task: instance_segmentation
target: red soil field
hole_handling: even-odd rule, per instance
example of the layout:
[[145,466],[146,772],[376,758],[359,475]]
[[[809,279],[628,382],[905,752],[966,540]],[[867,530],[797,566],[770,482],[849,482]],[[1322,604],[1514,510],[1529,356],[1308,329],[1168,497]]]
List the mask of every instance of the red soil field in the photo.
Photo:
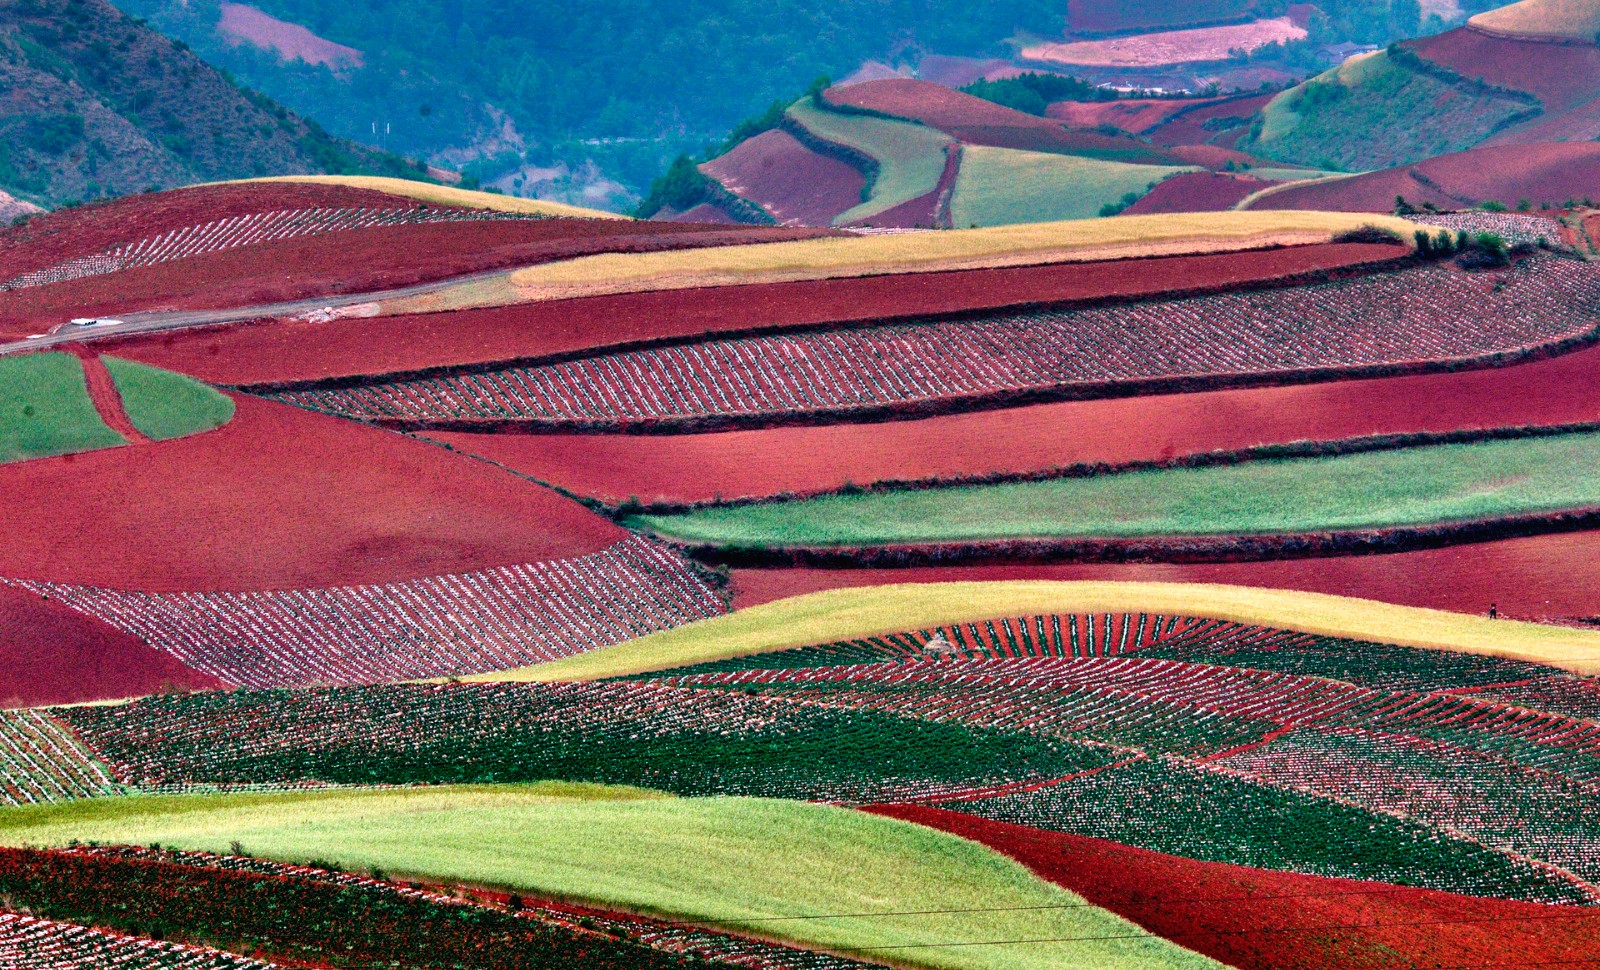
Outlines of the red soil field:
[[1342,211],[1391,211],[1397,194],[1414,203],[1431,202],[1445,209],[1470,207],[1480,201],[1495,200],[1511,206],[1526,198],[1538,205],[1600,195],[1600,142],[1527,145],[1495,145],[1438,157],[1410,166],[1289,188],[1269,194],[1249,207],[1253,209],[1320,209]]
[[80,344],[69,344],[64,348],[79,358],[84,374],[86,390],[102,422],[132,444],[148,443],[149,439],[135,426],[125,410],[121,396],[114,379],[102,360],[95,354]]
[[1230,209],[1237,203],[1251,194],[1273,184],[1252,178],[1207,172],[1195,172],[1178,175],[1158,183],[1154,189],[1125,211],[1129,215],[1181,212],[1222,211]]
[[34,218],[24,226],[0,231],[0,281],[80,256],[93,255],[117,244],[221,219],[264,212],[317,207],[411,209],[424,205],[416,200],[372,190],[333,185],[298,183],[256,183],[202,186],[134,196],[62,210]]
[[0,521],[6,522],[6,541],[0,544],[0,576],[155,592],[278,589],[386,582],[588,554],[627,538],[626,533],[576,503],[486,464],[454,456],[435,446],[347,421],[249,397],[237,397],[234,420],[218,430],[165,443],[0,465]]
[[430,432],[426,435],[575,492],[615,503],[633,495],[647,502],[692,502],[832,490],[852,483],[1030,473],[1080,464],[1126,464],[1299,441],[1329,441],[1362,436],[1600,421],[1600,400],[1591,389],[1600,365],[1600,347],[1547,360],[1497,369],[1277,387],[1057,403],[882,424],[851,424],[682,435],[501,435]]
[[1503,540],[1438,549],[1376,555],[1215,564],[1109,564],[1005,565],[898,569],[742,569],[734,571],[735,609],[823,589],[904,583],[1025,579],[1194,582],[1321,592],[1481,615],[1494,603],[1502,616],[1538,620],[1600,618],[1600,533],[1582,532]]
[[1225,136],[1205,128],[1205,122],[1225,118],[1241,118],[1239,131],[1243,132],[1246,121],[1264,106],[1274,95],[1264,94],[1212,102],[1200,102],[1200,107],[1180,113],[1146,133],[1155,144],[1167,147],[1218,143]]
[[1398,247],[1367,244],[1326,244],[1302,247],[1189,256],[829,280],[627,294],[444,313],[336,321],[333,325],[287,321],[108,340],[101,350],[213,381],[236,385],[389,373],[456,364],[502,361],[609,347],[634,341],[691,336],[755,328],[797,326],[998,307],[1021,303],[1138,296],[1201,288],[1222,287],[1393,258],[1404,254]]
[[1092,128],[1102,124],[1109,124],[1134,134],[1143,134],[1180,112],[1194,107],[1198,102],[1191,100],[1128,99],[1102,102],[1082,102],[1068,101],[1052,103],[1047,108],[1047,117],[1078,127]]
[[0,335],[22,336],[78,316],[106,316],[152,309],[214,309],[268,304],[329,294],[374,292],[482,272],[605,252],[636,252],[812,237],[822,230],[714,226],[616,220],[549,219],[447,223],[358,229],[242,247],[99,276],[0,293]]
[[274,51],[285,61],[300,60],[313,65],[324,65],[335,69],[347,66],[360,67],[364,65],[364,57],[361,51],[322,38],[303,26],[279,20],[251,6],[229,2],[219,4],[221,16],[216,28],[234,44],[247,43],[261,49]]
[[[1480,898],[1380,883],[1319,877],[1192,860],[1105,841],[997,822],[936,808],[907,805],[875,805],[866,811],[936,828],[978,842],[1014,858],[1039,874],[1163,937],[1240,970],[1327,970],[1360,966],[1530,966],[1588,963],[1600,938],[1600,911]],[[1380,953],[1382,962],[1367,962]]]
[[1406,44],[1419,56],[1470,78],[1481,79],[1491,85],[1530,93],[1543,101],[1547,112],[1560,112],[1600,96],[1600,49],[1594,46],[1517,40],[1489,35],[1469,27],[1463,27]]
[[1243,18],[1253,9],[1255,0],[1144,0],[1135,4],[1124,0],[1068,0],[1068,30],[1078,34],[1126,33],[1177,28]]
[[0,586],[0,708],[88,702],[146,695],[167,689],[192,690],[220,688],[228,685],[183,663],[100,621],[26,591]]
[[1095,151],[1128,153],[1127,161],[1155,162],[1168,160],[1165,154],[1131,138],[1067,129],[1061,122],[1020,112],[946,87],[912,79],[890,79],[828,89],[823,96],[831,103],[863,108],[917,121],[950,134],[963,143],[1045,152]]
[[859,204],[865,184],[865,176],[845,162],[812,151],[786,132],[774,129],[742,142],[728,153],[700,166],[701,170],[735,194],[758,204],[780,222],[829,226],[835,216]]
[[1213,145],[1188,145],[1174,147],[1172,154],[1184,163],[1220,171],[1231,161],[1235,167],[1246,166],[1254,166],[1281,167],[1276,163],[1266,162],[1246,153]]
[[667,209],[653,217],[652,221],[723,225],[739,225],[738,220],[724,210],[710,203],[702,203],[680,213],[669,213]]

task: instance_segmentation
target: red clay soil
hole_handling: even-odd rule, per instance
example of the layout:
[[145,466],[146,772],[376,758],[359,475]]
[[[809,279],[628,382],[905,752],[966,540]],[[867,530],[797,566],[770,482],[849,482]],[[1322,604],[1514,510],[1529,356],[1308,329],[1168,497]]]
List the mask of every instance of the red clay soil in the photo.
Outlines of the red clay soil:
[[1464,208],[1482,201],[1495,200],[1510,206],[1526,198],[1539,205],[1600,195],[1600,142],[1527,145],[1494,145],[1438,157],[1413,165],[1342,179],[1317,182],[1273,192],[1251,205],[1251,209],[1317,209],[1343,211],[1392,211],[1398,194],[1413,203],[1430,202],[1443,208]]
[[834,217],[860,203],[866,178],[852,166],[840,160],[813,152],[785,131],[774,129],[742,142],[731,151],[699,167],[733,193],[759,205],[780,222],[819,226],[830,225]]
[[1104,123],[1134,134],[1144,134],[1182,111],[1194,108],[1198,102],[1191,100],[1124,99],[1113,101],[1091,102],[1064,101],[1050,104],[1047,109],[1047,117],[1081,128],[1094,128]]
[[1077,465],[1122,465],[1299,441],[1331,441],[1364,436],[1600,422],[1600,397],[1593,392],[1593,375],[1600,370],[1600,347],[1547,360],[1497,369],[1277,387],[1057,403],[882,424],[849,424],[682,435],[496,435],[428,433],[432,437],[573,491],[615,504],[633,495],[647,502],[692,502],[833,490],[848,484],[1031,473]]
[[864,810],[934,828],[978,842],[1019,861],[1040,875],[1164,938],[1241,970],[1343,970],[1351,967],[1530,966],[1589,963],[1600,940],[1600,911],[1466,896],[1382,883],[1319,877],[1192,860],[1100,840],[997,822],[936,808],[906,805],[875,805]]
[[238,397],[234,420],[214,432],[133,448],[0,465],[0,521],[5,521],[5,541],[0,544],[0,576],[152,591],[279,589],[384,582],[582,555],[611,546],[628,534],[577,504],[501,470],[401,435],[255,398]]
[[723,209],[712,203],[700,203],[680,213],[665,210],[652,217],[653,221],[718,225],[740,225],[739,221]]
[[111,626],[27,591],[0,585],[0,708],[89,702],[146,695],[170,689],[185,690],[215,689],[229,686],[216,678],[192,669],[170,656]]
[[101,350],[220,383],[236,385],[394,372],[457,364],[501,361],[589,350],[640,341],[761,328],[775,328],[989,308],[1023,303],[1157,295],[1178,290],[1217,288],[1394,258],[1404,253],[1399,247],[1367,244],[1324,244],[1260,251],[816,281],[639,293],[433,314],[337,321],[333,324],[281,321],[107,341]]
[[149,443],[149,439],[135,426],[125,410],[121,395],[112,376],[100,357],[79,344],[69,344],[64,347],[78,358],[83,369],[88,395],[103,423],[119,434],[131,444]]
[[1194,110],[1180,113],[1148,132],[1148,136],[1154,144],[1169,147],[1184,145],[1219,144],[1229,147],[1236,136],[1221,135],[1204,127],[1206,122],[1224,118],[1239,119],[1239,133],[1244,132],[1244,124],[1275,95],[1265,94],[1203,103]]
[[1482,615],[1494,603],[1502,616],[1539,620],[1600,618],[1600,533],[1581,532],[1494,541],[1439,549],[1372,555],[1216,564],[1103,564],[1003,565],[898,569],[738,569],[733,572],[736,609],[825,589],[908,583],[1014,580],[1070,580],[1213,583],[1325,593]]
[[1169,160],[1165,154],[1129,137],[1068,129],[1061,122],[1024,113],[949,88],[914,79],[896,78],[828,89],[823,96],[831,103],[856,107],[922,122],[930,127],[944,131],[963,143],[1043,152],[1068,152],[1089,151],[1129,155],[1127,161],[1160,162]]
[[1124,212],[1129,215],[1184,212],[1225,211],[1253,193],[1272,184],[1258,179],[1207,172],[1183,173],[1158,183],[1156,187]]
[[32,219],[25,226],[0,230],[0,281],[73,258],[95,254],[117,244],[230,217],[274,211],[322,207],[361,207],[408,209],[424,206],[417,200],[376,191],[333,185],[298,183],[261,183],[203,186],[126,197],[58,211]]
[[1235,167],[1256,166],[1279,167],[1276,163],[1267,162],[1246,153],[1213,145],[1189,145],[1172,148],[1172,154],[1184,163],[1196,165],[1216,171],[1223,170],[1231,161]]
[[257,305],[342,293],[363,293],[403,287],[475,273],[606,252],[637,252],[814,237],[823,230],[734,227],[617,220],[550,219],[530,221],[490,221],[381,227],[298,238],[222,251],[161,264],[56,284],[0,292],[0,336],[22,336],[78,316],[109,316],[153,309],[210,309]]
[[1592,45],[1562,44],[1519,40],[1488,35],[1467,26],[1405,44],[1419,56],[1469,78],[1480,79],[1491,85],[1529,93],[1539,98],[1548,113],[1560,112],[1600,97],[1600,49]]
[[1254,6],[1254,0],[1142,0],[1136,3],[1125,0],[1069,0],[1067,22],[1069,30],[1076,34],[1106,34],[1160,31],[1240,19],[1248,15]]

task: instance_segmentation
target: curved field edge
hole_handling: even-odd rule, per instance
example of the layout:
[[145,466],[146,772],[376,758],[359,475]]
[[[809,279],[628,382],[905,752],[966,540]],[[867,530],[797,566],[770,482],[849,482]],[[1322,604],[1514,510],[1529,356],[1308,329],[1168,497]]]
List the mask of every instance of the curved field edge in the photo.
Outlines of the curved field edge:
[[1075,613],[1157,613],[1203,617],[1333,637],[1529,661],[1584,674],[1600,673],[1600,632],[1502,620],[1326,594],[1210,584],[1078,581],[1012,581],[903,584],[824,591],[776,601],[550,663],[466,679],[484,681],[570,681],[629,675],[822,643],[1000,617]]
[[0,465],[16,461],[92,451],[126,445],[126,439],[106,424],[91,398],[83,366],[72,354],[52,351],[0,358]]
[[203,383],[175,372],[113,357],[102,357],[105,366],[112,376],[127,416],[140,433],[155,441],[169,440],[213,430],[227,424],[236,412],[233,399]]
[[559,217],[624,220],[629,217],[604,211],[533,199],[526,199],[402,179],[373,176],[305,175],[288,175],[229,181],[209,184],[235,184],[302,183],[340,186],[378,191],[437,205],[484,209],[506,212]]
[[681,513],[640,515],[624,523],[679,542],[736,548],[863,546],[1057,539],[1126,539],[1271,536],[1377,529],[1396,530],[1575,512],[1600,506],[1600,483],[1589,472],[1600,459],[1600,434],[1577,433],[1417,446],[1310,457],[1272,458],[1199,468],[1179,467],[999,484],[947,485],[704,508]]
[[[1057,966],[1209,968],[1221,966],[1089,904],[985,846],[918,825],[819,804],[744,798],[676,799],[598,786],[536,785],[274,794],[134,797],[0,811],[0,844],[62,845],[73,840],[163,846],[223,853],[237,840],[252,855],[291,863],[332,857],[345,866],[446,883],[481,885],[704,923],[828,951],[936,970],[1028,970]],[[950,941],[1047,940],[1009,946],[947,946]]]
[[1406,246],[1412,246],[1417,224],[1386,215],[1283,210],[1127,216],[920,233],[846,236],[655,253],[603,254],[516,270],[504,278],[473,282],[410,298],[380,302],[371,312],[384,315],[433,312],[625,293],[1094,261],[1122,258],[1223,252],[1266,247],[1326,243],[1342,234],[1371,226],[1391,232]]

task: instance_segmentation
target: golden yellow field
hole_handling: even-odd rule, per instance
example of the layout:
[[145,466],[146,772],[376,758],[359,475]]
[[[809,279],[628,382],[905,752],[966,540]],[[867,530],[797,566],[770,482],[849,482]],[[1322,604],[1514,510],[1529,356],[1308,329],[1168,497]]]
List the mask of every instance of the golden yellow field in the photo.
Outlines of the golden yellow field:
[[1600,31],[1600,5],[1591,0],[1524,0],[1517,3],[1480,13],[1470,19],[1471,26],[1494,33],[1525,37],[1545,37],[1593,42]]
[[381,304],[381,313],[414,313],[632,292],[1101,260],[1105,259],[1240,250],[1267,246],[1323,243],[1342,232],[1369,225],[1390,229],[1409,242],[1416,230],[1415,224],[1383,215],[1297,211],[1171,214],[1089,219],[936,232],[840,237],[652,253],[605,254],[529,267],[503,278]]
[[1325,594],[1208,584],[1014,581],[911,584],[829,591],[781,600],[550,663],[472,679],[541,681],[582,680],[646,672],[681,665],[868,636],[978,620],[1059,613],[1147,612],[1214,618],[1331,636],[1537,662],[1583,674],[1600,673],[1600,633],[1453,613]]

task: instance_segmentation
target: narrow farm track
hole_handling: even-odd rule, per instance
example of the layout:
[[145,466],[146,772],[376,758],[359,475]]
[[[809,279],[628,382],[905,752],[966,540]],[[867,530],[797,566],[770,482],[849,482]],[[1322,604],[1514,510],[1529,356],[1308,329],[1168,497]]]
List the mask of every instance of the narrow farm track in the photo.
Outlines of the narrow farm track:
[[99,356],[78,342],[66,345],[81,363],[89,396],[102,420],[109,427],[134,445],[150,443],[150,439],[137,429],[126,412],[121,395],[112,376]]

